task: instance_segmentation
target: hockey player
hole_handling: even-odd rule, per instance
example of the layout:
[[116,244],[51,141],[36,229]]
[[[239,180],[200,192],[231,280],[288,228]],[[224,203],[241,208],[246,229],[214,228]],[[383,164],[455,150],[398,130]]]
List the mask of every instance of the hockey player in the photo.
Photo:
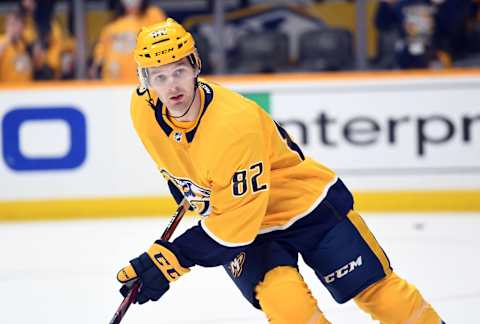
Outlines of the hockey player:
[[139,33],[134,53],[141,85],[132,95],[131,115],[135,129],[148,152],[166,179],[177,202],[185,196],[195,211],[202,217],[201,221],[171,242],[158,240],[144,253],[130,261],[129,265],[119,271],[117,278],[123,285],[121,291],[124,296],[129,292],[128,283],[139,278],[143,284],[136,301],[141,304],[159,299],[169,288],[171,283],[185,274],[195,265],[210,267],[222,265],[245,297],[253,306],[263,311],[271,324],[308,324],[328,323],[299,272],[297,264],[299,253],[338,303],[343,303],[353,298],[359,307],[383,323],[411,323],[440,324],[441,319],[416,288],[394,273],[384,252],[354,207],[353,196],[332,170],[305,156],[283,128],[255,103],[217,84],[198,78],[202,66],[192,37],[181,25],[170,19],[142,29]]

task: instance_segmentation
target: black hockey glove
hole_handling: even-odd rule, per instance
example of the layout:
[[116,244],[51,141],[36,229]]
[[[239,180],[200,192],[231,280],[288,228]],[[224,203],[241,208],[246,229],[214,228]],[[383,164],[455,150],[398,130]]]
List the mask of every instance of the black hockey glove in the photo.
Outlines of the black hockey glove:
[[134,302],[141,304],[151,301],[158,301],[169,288],[169,283],[177,279],[183,274],[189,271],[189,269],[182,267],[174,253],[164,246],[160,240],[154,243],[147,252],[142,254],[138,257],[130,261],[130,265],[126,266],[117,273],[117,280],[124,284],[119,291],[126,298],[134,280],[141,280],[142,284],[136,299]]

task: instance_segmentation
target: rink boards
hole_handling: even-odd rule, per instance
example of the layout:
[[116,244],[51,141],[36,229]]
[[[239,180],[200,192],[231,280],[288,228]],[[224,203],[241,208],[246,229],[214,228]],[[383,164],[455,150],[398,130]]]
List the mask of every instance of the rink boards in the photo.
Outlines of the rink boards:
[[[255,100],[286,128],[305,153],[334,169],[356,194],[358,210],[367,211],[480,211],[480,71],[396,73],[359,73],[226,77],[210,79],[237,90]],[[130,122],[129,109],[130,94],[134,84],[72,83],[49,83],[21,86],[0,87],[1,156],[0,161],[0,220],[95,217],[167,214],[175,208],[162,179],[137,138]]]

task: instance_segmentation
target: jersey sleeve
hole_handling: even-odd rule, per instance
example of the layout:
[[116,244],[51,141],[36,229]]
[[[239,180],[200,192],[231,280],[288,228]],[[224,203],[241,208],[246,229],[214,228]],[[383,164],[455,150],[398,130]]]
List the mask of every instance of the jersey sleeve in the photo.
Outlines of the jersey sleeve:
[[248,132],[241,134],[241,130],[233,129],[230,133],[230,140],[225,141],[225,145],[220,148],[216,158],[211,165],[210,175],[211,183],[211,199],[212,211],[210,215],[201,221],[201,227],[213,240],[222,245],[232,247],[250,244],[257,235],[266,212],[269,197],[270,167],[267,153],[268,149],[261,133],[260,125],[251,125]]
[[130,115],[133,127],[138,136],[144,145],[145,146],[146,146],[141,132],[139,131],[140,127],[140,116],[139,112],[141,108],[141,94],[139,93],[139,89],[137,88],[131,92],[130,107]]
[[219,244],[208,235],[199,224],[192,227],[180,235],[172,242],[163,242],[167,247],[175,253],[183,267],[191,267],[195,265],[198,265],[206,267],[213,267],[225,264],[231,261],[245,247],[229,247]]
[[[130,114],[132,122],[134,129],[143,145],[151,158],[156,165],[158,165],[159,157],[156,155],[153,143],[149,140],[147,135],[145,133],[144,127],[142,127],[145,121],[145,117],[141,112],[146,109],[151,109],[148,107],[146,107],[147,97],[147,93],[142,89],[138,88],[132,91],[131,98]],[[146,117],[150,119],[150,116]]]

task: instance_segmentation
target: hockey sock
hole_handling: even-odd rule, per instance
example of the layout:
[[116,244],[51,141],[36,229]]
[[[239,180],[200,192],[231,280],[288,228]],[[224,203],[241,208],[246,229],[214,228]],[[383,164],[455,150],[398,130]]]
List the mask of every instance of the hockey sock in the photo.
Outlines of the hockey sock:
[[317,301],[312,295],[309,289],[296,268],[284,266],[278,267],[268,272],[265,276],[264,280],[257,285],[256,289],[257,297],[263,310],[271,324],[324,324],[329,323],[317,306]]

